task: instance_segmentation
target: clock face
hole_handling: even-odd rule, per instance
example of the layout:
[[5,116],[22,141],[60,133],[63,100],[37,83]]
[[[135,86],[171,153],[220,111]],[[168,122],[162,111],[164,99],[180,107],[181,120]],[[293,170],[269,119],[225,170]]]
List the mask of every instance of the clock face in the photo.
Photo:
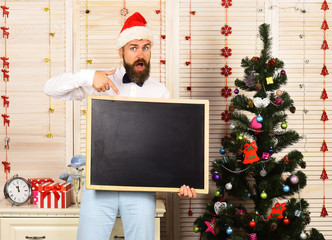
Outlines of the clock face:
[[28,183],[22,179],[18,178],[14,178],[13,180],[8,183],[7,188],[6,190],[9,198],[14,202],[18,204],[20,204],[24,203],[30,198],[31,194],[31,192],[30,187]]

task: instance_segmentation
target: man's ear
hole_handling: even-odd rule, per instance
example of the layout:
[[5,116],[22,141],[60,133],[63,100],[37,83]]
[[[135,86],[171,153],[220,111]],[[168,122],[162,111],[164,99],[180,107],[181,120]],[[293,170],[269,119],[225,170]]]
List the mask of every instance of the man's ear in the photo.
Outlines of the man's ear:
[[122,57],[123,59],[123,48],[120,48],[118,51],[118,53],[121,59]]

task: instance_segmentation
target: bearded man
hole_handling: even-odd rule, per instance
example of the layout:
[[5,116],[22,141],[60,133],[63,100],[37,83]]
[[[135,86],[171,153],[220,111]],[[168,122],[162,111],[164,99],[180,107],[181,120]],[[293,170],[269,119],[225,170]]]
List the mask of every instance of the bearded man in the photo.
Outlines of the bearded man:
[[[88,69],[83,69],[79,72],[75,73],[63,73],[48,80],[44,87],[44,91],[47,95],[58,99],[69,100],[85,100],[87,95],[92,94],[98,94],[102,95],[155,98],[169,98],[169,91],[160,83],[149,76],[150,70],[151,48],[153,44],[153,37],[145,19],[140,13],[136,12],[126,20],[117,40],[117,46],[119,55],[123,61],[123,65],[116,69],[109,71],[99,71]],[[77,236],[77,240],[108,240],[119,211],[124,226],[125,239],[130,240],[154,240],[154,223],[155,215],[156,193],[146,192],[129,192],[107,191],[88,190],[83,187],[82,197],[80,211],[79,226]],[[179,197],[196,197],[196,191],[188,186],[184,185],[179,188]]]

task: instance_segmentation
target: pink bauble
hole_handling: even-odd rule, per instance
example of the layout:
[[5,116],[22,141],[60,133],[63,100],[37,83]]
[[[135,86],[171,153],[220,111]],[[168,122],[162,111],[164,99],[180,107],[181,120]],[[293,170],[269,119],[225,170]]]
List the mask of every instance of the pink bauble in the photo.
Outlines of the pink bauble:
[[290,182],[293,184],[297,184],[299,182],[299,178],[295,175],[292,175],[290,178]]

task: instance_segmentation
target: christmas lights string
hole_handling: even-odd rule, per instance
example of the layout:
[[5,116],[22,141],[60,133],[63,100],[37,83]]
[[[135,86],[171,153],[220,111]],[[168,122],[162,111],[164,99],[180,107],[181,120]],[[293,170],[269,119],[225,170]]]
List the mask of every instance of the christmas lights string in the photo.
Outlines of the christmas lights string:
[[188,42],[189,40],[189,61],[186,61],[186,66],[189,66],[189,85],[187,88],[187,89],[190,93],[190,98],[192,98],[192,62],[192,48],[191,50],[192,40],[191,28],[192,22],[192,16],[196,14],[196,11],[192,11],[192,7],[191,0],[190,0],[189,5],[189,32],[187,36],[185,38]]
[[324,62],[321,74],[324,78],[322,96],[321,94],[321,99],[323,99],[323,108],[324,106],[323,112],[321,117],[321,121],[323,121],[323,126],[324,130],[323,135],[323,143],[321,149],[322,152],[323,150],[323,168],[322,173],[320,178],[323,180],[323,205],[321,213],[321,217],[325,217],[329,215],[328,214],[325,205],[325,180],[328,179],[327,173],[325,167],[326,157],[325,152],[329,150],[328,149],[325,139],[326,135],[326,121],[329,120],[326,111],[325,106],[325,102],[328,97],[327,95],[326,88],[326,76],[329,75],[328,70],[326,66],[326,52],[328,48],[327,37],[326,30],[330,28],[329,27],[326,19],[327,13],[326,13],[329,8],[327,3],[326,0],[324,0],[322,4],[321,10],[324,10],[324,20],[322,24],[321,29],[324,30],[324,39],[321,48],[324,52]]
[[1,7],[3,11],[2,15],[4,19],[4,26],[1,26],[1,27],[3,34],[2,34],[4,41],[4,56],[0,58],[3,62],[3,67],[1,71],[2,71],[3,75],[3,81],[5,82],[5,86],[4,89],[5,93],[1,97],[3,100],[3,105],[5,109],[5,113],[0,115],[3,117],[3,118],[5,130],[4,147],[5,151],[5,161],[1,161],[4,167],[4,171],[6,175],[6,181],[8,180],[8,176],[10,172],[10,163],[8,160],[9,141],[10,139],[8,136],[8,129],[10,122],[8,113],[9,101],[9,97],[7,94],[7,84],[9,80],[9,59],[7,55],[7,40],[9,36],[9,27],[7,27],[7,19],[9,16],[9,8],[7,5],[6,0],[3,2],[5,3]]
[[162,0],[160,0],[159,7],[159,9],[154,12],[157,12],[155,13],[160,15],[160,82],[162,82],[162,66],[166,64],[166,61],[164,57],[163,58],[162,44],[162,40],[165,40],[167,35],[163,34],[163,13]]
[[[228,8],[232,6],[232,0],[222,0],[221,3],[221,7],[222,5],[225,9],[225,24],[221,29],[221,34],[225,36],[225,47],[221,50],[221,54],[225,59],[225,66],[221,68],[221,73],[225,78],[225,86],[221,91],[221,95],[226,98],[225,105],[225,111],[221,113],[221,119],[225,121],[226,129],[225,137],[223,138],[228,138],[227,126],[227,122],[229,121],[231,114],[231,113],[228,108],[228,97],[232,96],[231,90],[228,86],[228,78],[232,73],[232,68],[228,66],[228,59],[232,54],[232,49],[228,47],[228,36],[233,33],[232,32],[232,27],[228,25]],[[240,90],[236,89],[233,92],[237,94]]]
[[[55,35],[55,34],[51,29],[52,23],[51,16],[52,18],[51,11],[51,0],[49,0],[48,3],[48,7],[45,7],[43,11],[48,12],[48,16],[49,20],[48,19],[49,24],[48,39],[48,48],[49,48],[48,52],[48,56],[49,57],[45,58],[45,62],[48,63],[49,71],[49,78],[53,77],[52,76],[52,68],[51,49],[51,37],[52,39]],[[49,103],[48,116],[49,120],[48,123],[48,132],[46,135],[48,138],[52,138],[53,136],[52,132],[51,131],[51,115],[54,111],[54,109],[52,106],[52,100],[50,96],[49,98]]]

